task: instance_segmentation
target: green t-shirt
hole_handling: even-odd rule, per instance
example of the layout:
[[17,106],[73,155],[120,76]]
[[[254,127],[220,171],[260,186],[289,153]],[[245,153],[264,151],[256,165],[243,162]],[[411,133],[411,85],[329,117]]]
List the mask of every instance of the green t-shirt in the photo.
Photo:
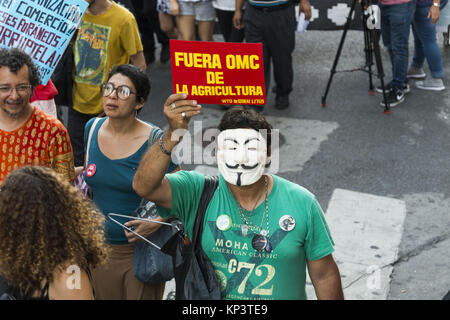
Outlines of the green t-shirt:
[[[219,185],[206,211],[202,240],[202,247],[214,266],[221,285],[223,299],[245,300],[272,299],[306,299],[305,285],[306,273],[306,260],[316,260],[324,257],[333,252],[334,243],[332,239],[321,208],[314,195],[302,187],[272,174],[274,183],[268,198],[269,226],[269,236],[273,249],[271,253],[256,251],[251,244],[254,233],[249,229],[247,237],[243,237],[241,228],[244,222],[241,218],[235,201],[223,177],[219,174]],[[197,172],[180,171],[166,176],[170,183],[172,191],[172,211],[158,206],[159,215],[166,217],[176,214],[184,224],[187,235],[192,240],[192,232],[198,205],[204,186],[205,176]],[[262,221],[265,209],[264,202],[254,210],[249,219],[254,225],[266,228],[266,218]],[[285,227],[281,229],[280,224],[283,216],[291,216],[295,221],[295,227],[291,230]],[[222,221],[231,221],[228,230],[222,226],[219,230],[216,221],[220,216]],[[244,212],[249,217],[249,211]]]

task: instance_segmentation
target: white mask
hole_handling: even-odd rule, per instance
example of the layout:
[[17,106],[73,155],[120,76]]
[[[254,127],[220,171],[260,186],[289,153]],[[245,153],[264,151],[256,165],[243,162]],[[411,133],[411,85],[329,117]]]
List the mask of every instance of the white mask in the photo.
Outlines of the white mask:
[[227,182],[239,186],[243,186],[250,185],[258,181],[262,175],[267,161],[267,145],[266,140],[261,133],[253,129],[229,129],[221,132],[217,138],[217,161],[219,171]]

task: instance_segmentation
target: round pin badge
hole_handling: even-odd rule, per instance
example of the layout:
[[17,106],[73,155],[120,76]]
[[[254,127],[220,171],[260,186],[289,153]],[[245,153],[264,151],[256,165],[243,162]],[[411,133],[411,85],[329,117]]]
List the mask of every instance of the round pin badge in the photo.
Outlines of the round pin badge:
[[224,215],[221,215],[217,218],[216,223],[217,228],[222,231],[226,231],[230,229],[232,225],[232,221],[230,217],[228,215],[222,214]]
[[288,232],[294,229],[295,227],[295,220],[292,216],[288,215],[285,215],[281,217],[279,221],[279,225],[281,229]]
[[90,164],[86,169],[86,173],[87,177],[92,177],[96,172],[96,165],[94,164]]
[[262,251],[266,248],[268,241],[267,237],[260,234],[255,234],[253,238],[252,239],[252,247],[257,251]]

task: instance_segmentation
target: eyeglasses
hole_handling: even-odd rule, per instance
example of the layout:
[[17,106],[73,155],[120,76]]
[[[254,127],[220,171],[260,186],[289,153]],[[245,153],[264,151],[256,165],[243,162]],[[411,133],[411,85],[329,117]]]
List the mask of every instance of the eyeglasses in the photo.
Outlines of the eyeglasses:
[[111,83],[106,83],[101,85],[101,92],[103,97],[105,97],[109,96],[115,91],[118,98],[122,100],[126,100],[131,94],[136,94],[136,92],[132,92],[130,88],[129,87],[125,85],[121,85],[117,87],[116,87]]
[[18,94],[22,94],[29,93],[29,91],[32,87],[32,85],[30,84],[25,85],[24,83],[24,85],[20,85],[16,87],[6,86],[0,86],[0,93],[3,95],[10,95],[14,89]]

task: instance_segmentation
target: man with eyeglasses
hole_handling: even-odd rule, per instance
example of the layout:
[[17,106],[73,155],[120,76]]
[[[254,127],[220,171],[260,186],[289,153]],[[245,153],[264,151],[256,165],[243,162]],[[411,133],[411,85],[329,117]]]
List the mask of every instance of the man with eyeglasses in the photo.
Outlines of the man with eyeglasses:
[[0,185],[10,171],[26,165],[40,165],[52,168],[72,182],[75,177],[72,148],[68,133],[62,123],[52,116],[45,113],[35,106],[31,105],[29,101],[33,94],[33,90],[40,84],[40,77],[36,67],[29,56],[19,49],[0,49]]
[[73,47],[74,59],[73,88],[73,107],[69,108],[68,121],[68,128],[74,151],[74,161],[76,166],[82,166],[84,161],[84,127],[89,120],[102,112],[102,97],[100,93],[100,86],[106,79],[111,68],[117,65],[130,63],[145,71],[146,66],[142,43],[140,38],[138,26],[135,18],[129,10],[113,1],[107,0],[86,0],[89,5],[82,19],[76,40]]

